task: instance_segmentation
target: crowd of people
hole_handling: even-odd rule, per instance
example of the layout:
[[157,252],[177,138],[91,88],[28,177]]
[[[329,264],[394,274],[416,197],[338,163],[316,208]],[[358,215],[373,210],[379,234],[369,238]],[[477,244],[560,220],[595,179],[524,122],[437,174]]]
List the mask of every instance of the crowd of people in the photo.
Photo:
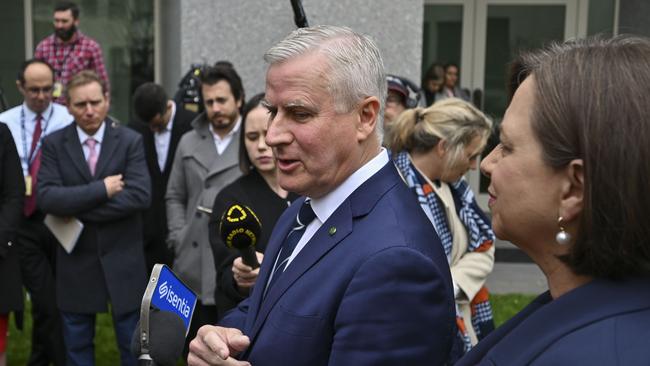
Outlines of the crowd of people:
[[[500,130],[500,144],[481,162],[481,171],[490,178],[490,217],[481,209],[463,176],[477,165],[494,127],[491,120],[469,101],[469,92],[459,87],[457,64],[432,64],[419,87],[404,77],[386,75],[379,50],[373,39],[345,27],[321,26],[297,29],[266,52],[266,89],[247,100],[240,75],[227,60],[202,68],[198,75],[202,112],[190,111],[170,98],[162,86],[151,82],[140,85],[132,96],[134,120],[125,126],[110,117],[109,84],[98,43],[79,31],[79,8],[65,1],[54,8],[54,33],[38,44],[34,57],[21,64],[16,83],[24,101],[0,115],[0,364],[4,366],[9,313],[20,323],[25,287],[32,301],[33,330],[29,365],[94,365],[95,314],[111,311],[122,366],[138,363],[130,348],[148,275],[156,262],[168,265],[198,296],[182,357],[191,365],[395,365],[500,365],[597,363],[639,365],[650,358],[645,342],[650,314],[650,233],[644,219],[650,213],[645,191],[650,178],[648,103],[643,103],[650,80],[650,40],[633,37],[573,41],[524,54],[513,62],[511,76],[512,98]],[[529,255],[547,277],[549,289],[513,319],[495,331],[486,279],[494,267],[496,237],[511,241]],[[261,232],[256,248],[258,268],[244,262],[240,253],[226,247],[219,233],[220,217],[233,203],[248,206],[260,220]],[[78,230],[78,238],[67,244],[56,235],[57,227]],[[615,65],[618,75],[605,72]]]

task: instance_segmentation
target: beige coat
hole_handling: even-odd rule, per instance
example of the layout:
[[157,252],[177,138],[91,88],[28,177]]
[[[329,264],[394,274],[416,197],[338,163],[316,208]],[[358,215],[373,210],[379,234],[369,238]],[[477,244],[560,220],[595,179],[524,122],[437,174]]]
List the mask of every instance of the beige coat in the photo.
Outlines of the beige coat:
[[458,216],[452,195],[449,187],[446,183],[442,183],[440,188],[436,188],[436,193],[441,200],[445,208],[446,213],[453,239],[451,255],[449,261],[452,277],[456,294],[456,302],[462,313],[465,321],[465,325],[473,345],[479,342],[472,326],[471,317],[470,300],[474,298],[479,290],[483,287],[487,277],[492,271],[494,263],[494,254],[495,250],[494,245],[488,250],[484,252],[467,252],[468,242],[467,231],[464,225]]
[[200,301],[205,305],[215,305],[214,294],[216,286],[216,273],[213,254],[209,241],[208,230],[209,215],[196,208],[212,208],[216,196],[222,188],[242,175],[238,163],[239,139],[240,130],[234,134],[230,143],[221,155],[218,155],[212,134],[204,114],[200,114],[192,123],[193,130],[186,133],[180,140],[174,160],[166,194],[166,203],[169,232],[168,242],[174,253],[173,271],[199,295]]

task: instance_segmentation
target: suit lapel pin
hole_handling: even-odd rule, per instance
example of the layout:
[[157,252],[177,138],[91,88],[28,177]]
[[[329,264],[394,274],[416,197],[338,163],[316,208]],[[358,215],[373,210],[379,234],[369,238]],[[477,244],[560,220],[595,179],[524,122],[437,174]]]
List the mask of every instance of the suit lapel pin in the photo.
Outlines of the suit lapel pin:
[[330,227],[328,232],[330,236],[333,236],[336,232],[337,231],[336,227]]

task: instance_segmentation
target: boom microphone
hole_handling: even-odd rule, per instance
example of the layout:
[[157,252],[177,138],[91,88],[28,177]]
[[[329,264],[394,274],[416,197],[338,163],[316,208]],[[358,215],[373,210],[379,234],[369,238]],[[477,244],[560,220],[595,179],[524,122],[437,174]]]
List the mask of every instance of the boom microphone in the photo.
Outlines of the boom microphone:
[[230,248],[234,248],[240,251],[243,263],[254,269],[260,266],[255,253],[255,247],[261,232],[261,224],[255,213],[248,206],[237,204],[233,204],[223,214],[220,221],[220,232],[223,242]]
[[[148,362],[139,359],[139,365],[175,366],[182,353],[185,341],[185,337],[186,329],[183,320],[176,314],[166,311],[152,310],[149,315],[149,350],[148,354],[152,360]],[[138,357],[142,355],[141,345],[139,337],[140,333],[140,321],[138,321],[131,343],[131,351],[134,356]]]
[[294,21],[295,23],[298,28],[302,28],[309,27],[306,15],[302,6],[301,0],[291,0],[292,9],[294,14]]

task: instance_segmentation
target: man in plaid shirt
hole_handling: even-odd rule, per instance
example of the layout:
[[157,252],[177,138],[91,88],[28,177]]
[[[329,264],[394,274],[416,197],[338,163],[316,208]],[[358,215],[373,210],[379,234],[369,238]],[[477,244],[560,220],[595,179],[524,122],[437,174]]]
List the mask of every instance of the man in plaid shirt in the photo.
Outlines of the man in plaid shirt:
[[96,72],[104,81],[108,90],[109,82],[103,60],[101,48],[97,42],[80,32],[77,28],[79,24],[79,7],[73,2],[59,2],[54,9],[54,33],[41,41],[36,48],[34,57],[45,60],[55,69],[55,83],[53,93],[54,101],[61,104],[66,104],[63,88],[71,77],[80,71],[88,69]]

